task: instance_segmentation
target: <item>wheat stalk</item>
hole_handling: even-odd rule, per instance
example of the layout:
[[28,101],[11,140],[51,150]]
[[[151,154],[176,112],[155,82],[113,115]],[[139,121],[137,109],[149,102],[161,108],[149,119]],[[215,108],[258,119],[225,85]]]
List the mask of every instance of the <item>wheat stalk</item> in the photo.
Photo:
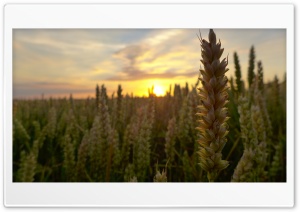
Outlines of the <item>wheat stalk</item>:
[[158,167],[158,163],[157,162],[156,169],[156,174],[153,179],[153,182],[167,182],[167,171],[166,171],[169,160],[168,160],[166,164],[165,169],[162,170],[162,172],[160,172]]
[[48,121],[47,129],[47,133],[50,138],[50,139],[54,139],[54,138],[56,134],[57,117],[57,113],[55,108],[53,107],[52,107],[49,112],[48,117],[49,123]]
[[71,137],[67,134],[65,135],[64,146],[64,158],[63,167],[64,167],[67,179],[67,181],[74,181],[75,179],[75,173],[76,175],[75,168],[76,166],[74,152],[74,146],[72,142]]
[[253,169],[255,165],[254,163],[255,155],[255,151],[258,144],[258,142],[256,134],[254,133],[251,118],[251,113],[249,107],[249,99],[246,97],[240,97],[238,101],[239,105],[238,106],[238,111],[240,116],[239,120],[241,129],[241,136],[243,139],[244,152],[235,169],[232,178],[231,182],[240,182],[253,181]]
[[175,151],[176,135],[177,137],[176,130],[176,119],[174,116],[173,118],[169,120],[168,124],[167,131],[165,138],[166,141],[165,146],[165,152],[167,157],[170,162],[171,165],[173,161],[175,156]]
[[270,174],[271,177],[276,180],[277,174],[282,171],[283,167],[282,161],[283,147],[282,143],[280,143],[275,146],[275,154],[272,159],[273,159],[269,170]]
[[221,46],[221,42],[216,43],[216,36],[213,30],[209,30],[209,42],[204,39],[200,39],[202,51],[202,59],[200,60],[204,66],[204,70],[200,69],[202,86],[203,87],[199,87],[201,104],[199,106],[200,112],[196,114],[200,117],[198,130],[200,131],[199,147],[200,163],[201,168],[207,172],[207,176],[210,182],[214,181],[220,171],[224,169],[229,165],[228,161],[222,159],[222,154],[221,152],[227,141],[226,136],[228,132],[228,126],[225,122],[229,119],[227,116],[227,109],[225,106],[228,98],[227,89],[228,89],[227,84],[228,80],[225,74],[229,69],[225,68],[228,64],[228,59],[224,58],[220,63],[220,58],[224,50]]
[[127,182],[137,182],[137,177],[135,176],[134,165],[132,164],[128,164],[124,172],[124,181]]
[[17,177],[18,181],[23,182],[33,182],[36,171],[37,163],[37,159],[39,151],[39,140],[35,140],[31,149],[29,153],[27,155],[24,150],[21,152],[20,167],[17,173]]
[[234,171],[232,178],[232,182],[247,182],[252,181],[253,177],[253,170],[255,153],[252,149],[245,149],[242,156],[237,165]]
[[87,158],[89,151],[88,153],[89,143],[89,133],[87,130],[84,135],[82,140],[78,149],[78,153],[76,167],[76,177],[77,181],[82,181],[84,178],[85,180],[86,164]]
[[249,98],[247,97],[240,97],[238,103],[239,103],[238,107],[238,111],[240,116],[239,120],[241,129],[241,136],[243,139],[244,150],[245,149],[255,149],[258,143],[257,138],[253,131],[252,123],[251,118],[251,114]]
[[153,180],[155,181],[153,182],[167,182],[167,174],[165,170],[163,169],[161,173],[158,169],[156,172],[156,174]]
[[266,176],[265,168],[267,160],[268,155],[267,151],[266,134],[265,130],[264,123],[259,106],[252,105],[251,110],[252,122],[253,130],[257,137],[258,143],[256,147],[256,151],[255,160],[257,164],[256,171],[257,176],[257,180],[260,181]]

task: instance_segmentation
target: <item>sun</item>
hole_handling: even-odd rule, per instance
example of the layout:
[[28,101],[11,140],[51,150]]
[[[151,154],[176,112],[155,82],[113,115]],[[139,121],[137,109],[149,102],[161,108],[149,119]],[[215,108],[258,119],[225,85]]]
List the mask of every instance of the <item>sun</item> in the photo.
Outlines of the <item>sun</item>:
[[163,96],[165,93],[162,87],[158,85],[156,85],[155,84],[154,89],[153,91],[156,96]]

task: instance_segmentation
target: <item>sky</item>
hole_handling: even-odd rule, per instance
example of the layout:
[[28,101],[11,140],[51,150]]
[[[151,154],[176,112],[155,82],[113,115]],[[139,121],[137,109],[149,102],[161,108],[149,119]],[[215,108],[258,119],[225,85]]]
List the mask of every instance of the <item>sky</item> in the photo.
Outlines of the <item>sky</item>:
[[[202,38],[208,40],[208,29],[14,29],[13,34],[13,98],[18,99],[24,99],[41,98],[42,94],[46,97],[68,97],[72,93],[73,98],[81,98],[94,97],[96,85],[105,85],[109,96],[117,92],[118,85],[122,84],[123,94],[127,93],[136,96],[148,96],[148,88],[154,86],[156,94],[163,95],[170,85],[178,84],[185,86],[186,81],[190,87],[195,85],[199,74],[201,51],[200,43],[197,36],[200,30]],[[247,83],[247,73],[250,47],[254,45],[256,57],[256,63],[261,60],[264,73],[264,81],[269,82],[273,80],[276,74],[281,81],[286,71],[286,29],[213,29],[217,37],[221,42],[224,52],[221,59],[228,56],[229,62],[228,66],[229,70],[226,74],[228,78],[234,77],[233,53],[237,51],[242,71],[242,78]]]

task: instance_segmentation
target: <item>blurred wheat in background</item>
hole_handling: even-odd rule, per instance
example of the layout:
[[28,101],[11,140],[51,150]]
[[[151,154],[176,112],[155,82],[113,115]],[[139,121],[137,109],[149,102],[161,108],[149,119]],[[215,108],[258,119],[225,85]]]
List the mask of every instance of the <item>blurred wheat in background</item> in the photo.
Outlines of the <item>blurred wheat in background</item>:
[[[214,30],[209,30],[208,39],[199,38],[200,44],[199,52],[201,64],[199,79],[195,78],[196,84],[186,84],[182,86],[174,81],[165,95],[155,86],[148,89],[148,96],[139,96],[124,94],[122,84],[117,85],[115,93],[108,94],[105,84],[95,86],[95,94],[93,98],[78,99],[71,96],[67,97],[22,99],[14,98],[13,104],[13,182],[20,182],[216,182],[286,182],[286,78],[280,81],[275,74],[273,82],[264,83],[264,70],[263,61],[256,61],[255,46],[250,47],[247,81],[243,80],[238,52],[221,59],[224,50],[230,46],[230,41],[221,47],[222,37],[218,41]],[[234,63],[234,77],[228,79],[226,75],[230,61]]]

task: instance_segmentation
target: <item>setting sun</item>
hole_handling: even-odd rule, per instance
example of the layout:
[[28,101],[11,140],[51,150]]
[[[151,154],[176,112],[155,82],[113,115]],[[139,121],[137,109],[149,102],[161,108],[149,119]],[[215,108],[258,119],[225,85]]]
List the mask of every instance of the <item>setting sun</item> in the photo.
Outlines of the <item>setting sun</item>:
[[154,89],[153,91],[156,96],[163,96],[165,93],[162,87],[158,85],[156,85],[155,84]]

